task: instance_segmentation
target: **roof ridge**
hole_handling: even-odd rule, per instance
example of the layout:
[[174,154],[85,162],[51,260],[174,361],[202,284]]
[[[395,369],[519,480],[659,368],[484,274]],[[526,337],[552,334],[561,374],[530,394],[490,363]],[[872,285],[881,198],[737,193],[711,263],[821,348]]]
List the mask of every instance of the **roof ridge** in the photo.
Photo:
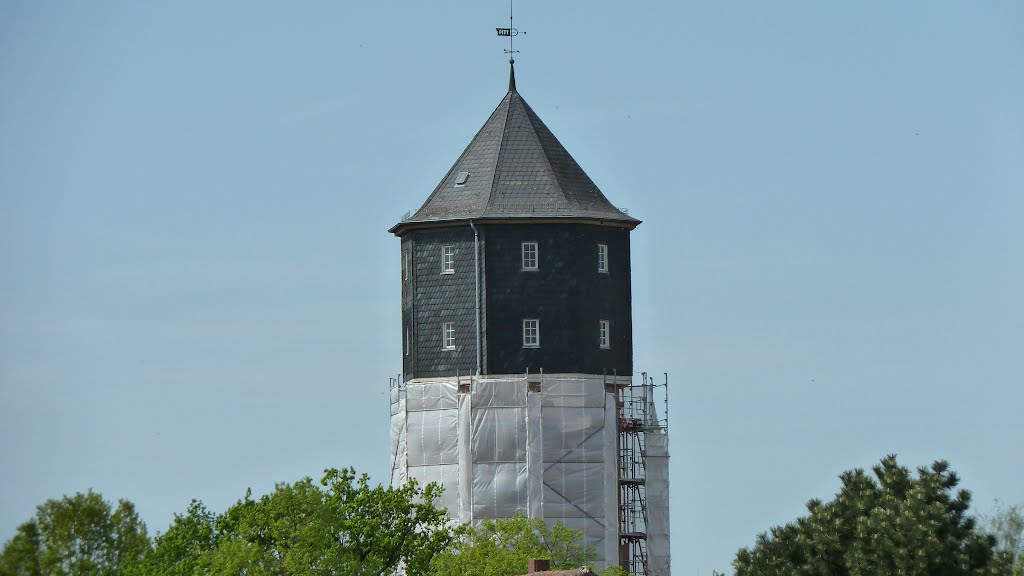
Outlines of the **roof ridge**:
[[[488,122],[486,121],[475,133],[469,144],[464,149],[460,154],[456,161],[444,174],[435,188],[418,210],[412,212],[414,214],[429,204],[437,196],[444,193],[445,190],[443,184],[450,179],[451,176],[470,152],[472,145],[480,136],[488,126]],[[489,116],[488,120],[495,115],[505,102],[504,97]],[[482,214],[487,206],[485,201],[482,206],[479,206],[479,212]],[[507,123],[507,109],[506,111],[506,118],[502,125],[504,131],[504,124]],[[489,200],[490,194],[490,187],[486,192]]]
[[[555,168],[540,136],[538,127],[534,122],[532,117],[537,115],[529,113],[533,111],[525,99],[521,98],[526,118],[532,129],[531,131],[541,149],[543,157],[562,197],[566,199],[571,208],[577,202],[568,202],[567,191],[558,175],[558,171]],[[550,130],[541,121],[541,125],[550,132]]]
[[498,152],[495,157],[494,168],[492,171],[491,185],[487,188],[487,196],[482,208],[481,213],[485,213],[491,202],[492,193],[498,180],[498,166],[500,166],[501,160],[504,150],[505,137],[508,129],[508,123],[512,107],[512,102],[515,96],[519,96],[518,92],[514,91],[514,86],[509,91],[506,97],[508,101],[504,120],[501,126],[501,135],[498,146]]
[[[586,180],[587,192],[597,196],[599,204],[601,200],[614,210],[619,211],[604,195],[596,183],[569,152],[554,133],[544,122],[528,103],[524,101],[528,118],[536,133],[544,155],[552,169],[553,175],[564,197],[569,205],[574,208],[589,208],[593,203],[595,199],[581,198],[580,193],[571,181],[565,179],[568,175],[564,173],[566,163],[570,163],[575,170]],[[557,156],[564,155],[557,168],[551,157],[552,153]]]

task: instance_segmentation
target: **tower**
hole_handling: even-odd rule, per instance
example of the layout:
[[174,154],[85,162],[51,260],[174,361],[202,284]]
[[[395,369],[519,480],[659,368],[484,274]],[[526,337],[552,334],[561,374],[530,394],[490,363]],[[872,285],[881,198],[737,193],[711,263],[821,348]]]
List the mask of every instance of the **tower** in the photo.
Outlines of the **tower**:
[[510,63],[509,91],[421,207],[388,230],[401,239],[403,372],[391,390],[392,482],[437,481],[445,487],[441,503],[453,518],[464,522],[522,514],[561,522],[584,533],[584,544],[595,549],[598,565],[624,563],[639,573],[668,575],[667,434],[646,391],[654,387],[644,375],[642,384],[633,385],[630,233],[641,222],[611,204],[516,90],[514,66]]

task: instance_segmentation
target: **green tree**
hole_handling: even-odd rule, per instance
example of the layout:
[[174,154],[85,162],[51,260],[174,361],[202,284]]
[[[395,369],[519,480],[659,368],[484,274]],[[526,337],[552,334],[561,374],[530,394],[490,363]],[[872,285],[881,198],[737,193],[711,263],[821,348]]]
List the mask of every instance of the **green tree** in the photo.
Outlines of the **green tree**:
[[145,526],[139,518],[132,503],[121,499],[115,509],[98,494],[90,491],[48,501],[37,507],[36,517],[22,525],[0,553],[0,576],[32,576],[44,574],[48,576],[110,576],[126,574],[138,564],[150,548]]
[[873,468],[874,477],[859,469],[841,473],[842,488],[828,504],[812,499],[807,505],[809,515],[760,535],[752,549],[740,549],[733,563],[736,576],[810,575],[833,576],[891,574],[910,576],[1004,575],[1009,573],[1007,557],[996,552],[994,538],[976,529],[974,517],[967,515],[971,495],[965,490],[953,491],[960,481],[945,461],[937,461],[929,468],[919,468],[916,477],[907,469],[897,464],[895,456],[890,455]]
[[983,527],[996,538],[997,548],[1000,552],[1008,554],[1014,567],[1013,576],[1024,576],[1024,506],[1019,505],[1006,506],[997,501],[994,514],[984,517]]
[[15,535],[10,541],[6,543],[0,555],[0,576],[41,576],[40,557],[40,541],[38,525],[33,519],[19,526]]
[[176,514],[171,525],[165,533],[156,535],[152,551],[145,560],[143,573],[164,576],[192,576],[200,573],[199,567],[202,558],[216,548],[217,534],[215,524],[216,516],[207,510],[201,501],[193,500],[184,516]]
[[508,518],[483,520],[479,527],[464,526],[459,529],[460,538],[456,540],[451,548],[435,556],[431,565],[431,572],[436,576],[500,576],[527,573],[529,559],[550,559],[553,569],[577,568],[589,562],[594,556],[593,551],[584,547],[580,542],[582,532],[570,529],[560,522],[549,527],[541,518],[528,519],[521,514]]
[[156,576],[181,576],[199,574],[213,576],[262,575],[271,576],[348,574],[377,576],[392,573],[401,563],[411,576],[424,574],[432,556],[449,546],[453,536],[446,513],[432,504],[441,491],[435,483],[420,489],[414,481],[396,488],[370,487],[367,475],[357,476],[353,469],[327,470],[319,485],[307,477],[292,484],[278,484],[273,492],[254,500],[249,493],[222,514],[215,516],[194,500],[186,514],[177,516],[169,530],[156,538],[156,544],[146,563],[145,573]]

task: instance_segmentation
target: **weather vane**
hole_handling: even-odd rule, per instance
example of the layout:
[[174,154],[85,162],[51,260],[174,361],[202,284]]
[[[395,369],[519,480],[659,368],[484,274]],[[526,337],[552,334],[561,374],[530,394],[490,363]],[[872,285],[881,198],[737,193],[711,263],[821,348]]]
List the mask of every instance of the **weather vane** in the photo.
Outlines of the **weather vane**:
[[496,28],[497,36],[502,37],[508,37],[509,41],[509,47],[503,51],[510,56],[510,63],[514,63],[514,54],[520,52],[513,49],[513,38],[521,33],[525,35],[525,31],[521,32],[513,27],[513,0],[509,0],[509,22],[510,26],[507,28]]

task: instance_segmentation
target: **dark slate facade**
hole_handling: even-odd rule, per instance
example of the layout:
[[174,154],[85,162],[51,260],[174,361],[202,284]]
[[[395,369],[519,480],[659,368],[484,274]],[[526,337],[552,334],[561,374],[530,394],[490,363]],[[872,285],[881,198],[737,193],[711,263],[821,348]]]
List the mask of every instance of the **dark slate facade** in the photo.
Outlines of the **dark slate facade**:
[[[545,371],[549,373],[632,374],[632,333],[629,234],[625,229],[575,224],[489,225],[486,230],[487,304],[486,329],[489,349],[485,371],[496,374]],[[528,318],[539,320],[539,348],[523,347],[522,322]],[[536,242],[538,246],[538,270],[525,272],[522,268],[522,242]],[[608,245],[608,272],[598,272],[597,244]],[[602,319],[610,322],[609,348],[599,346],[599,323]]]
[[[402,243],[403,261],[403,365],[405,374],[417,377],[434,377],[460,374],[467,375],[476,373],[476,296],[474,262],[474,236],[469,226],[417,231],[404,237]],[[442,330],[445,322],[454,323],[455,349],[444,349]],[[452,273],[442,272],[442,251],[446,245],[454,249],[454,269]]]
[[[389,230],[402,239],[402,296],[403,366],[406,379],[476,374],[478,367],[482,374],[575,373],[631,375],[632,371],[632,331],[629,234],[640,222],[612,205],[516,91],[513,71],[509,92],[421,208]],[[522,242],[538,243],[538,270],[522,270]],[[523,346],[523,319],[539,320],[539,347]],[[453,252],[453,270],[447,274],[442,268],[442,254],[447,245]],[[607,246],[607,271],[598,271],[598,244]],[[443,333],[447,321],[454,327],[455,346],[446,348]],[[608,346],[600,342],[600,321],[608,322]],[[474,262],[474,246],[479,250],[479,262]],[[480,325],[479,356],[476,329]]]

